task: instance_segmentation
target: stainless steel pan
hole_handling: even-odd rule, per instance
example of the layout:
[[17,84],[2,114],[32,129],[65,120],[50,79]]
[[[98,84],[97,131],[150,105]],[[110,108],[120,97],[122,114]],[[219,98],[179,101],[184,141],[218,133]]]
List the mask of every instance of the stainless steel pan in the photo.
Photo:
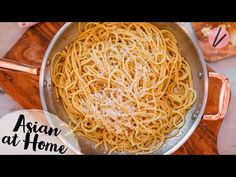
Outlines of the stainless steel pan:
[[[228,79],[222,75],[215,73],[208,73],[207,70],[205,60],[194,36],[191,36],[189,32],[179,23],[172,23],[154,22],[152,23],[161,29],[166,29],[172,32],[176,38],[182,54],[187,60],[189,62],[192,72],[194,83],[194,88],[197,93],[197,99],[195,103],[186,115],[186,122],[177,136],[167,140],[161,148],[153,154],[170,154],[177,150],[192,134],[198,125],[202,117],[209,120],[214,120],[223,118],[227,110],[230,98],[230,87]],[[43,109],[56,115],[66,122],[68,121],[67,115],[61,103],[58,103],[51,83],[50,70],[50,60],[55,53],[62,50],[64,46],[70,44],[75,39],[77,32],[77,23],[66,23],[58,32],[52,40],[46,52],[41,66],[40,79],[40,96]],[[208,89],[208,77],[214,77],[220,79],[222,82],[222,86],[219,103],[219,112],[215,115],[203,115],[207,101]],[[86,154],[106,154],[105,150],[96,150],[93,143],[86,139],[79,137],[79,142],[82,152]],[[7,61],[0,60],[0,68],[8,68],[37,74],[38,69],[29,68],[29,66],[20,65],[21,67],[15,63]],[[49,118],[47,119],[51,125],[53,121]],[[69,144],[69,141],[64,140],[64,143]]]

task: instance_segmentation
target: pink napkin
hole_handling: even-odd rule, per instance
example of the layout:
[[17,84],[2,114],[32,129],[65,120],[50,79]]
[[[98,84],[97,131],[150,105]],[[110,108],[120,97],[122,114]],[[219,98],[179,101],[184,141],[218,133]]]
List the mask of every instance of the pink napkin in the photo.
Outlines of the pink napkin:
[[18,25],[22,28],[30,27],[38,23],[39,22],[18,22]]

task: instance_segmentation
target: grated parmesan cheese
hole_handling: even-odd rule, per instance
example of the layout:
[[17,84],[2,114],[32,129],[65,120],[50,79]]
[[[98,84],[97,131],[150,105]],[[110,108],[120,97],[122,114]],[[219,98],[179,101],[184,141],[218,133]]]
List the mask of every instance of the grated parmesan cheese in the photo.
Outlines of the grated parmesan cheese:
[[202,33],[204,37],[208,37],[209,34],[211,30],[211,27],[203,27],[201,30]]

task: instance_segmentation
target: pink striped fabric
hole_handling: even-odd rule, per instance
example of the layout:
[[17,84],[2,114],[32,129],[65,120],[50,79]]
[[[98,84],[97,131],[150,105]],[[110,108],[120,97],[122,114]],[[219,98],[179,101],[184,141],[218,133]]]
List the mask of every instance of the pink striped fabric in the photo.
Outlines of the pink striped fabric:
[[39,22],[18,22],[18,25],[22,28],[30,27],[38,23]]

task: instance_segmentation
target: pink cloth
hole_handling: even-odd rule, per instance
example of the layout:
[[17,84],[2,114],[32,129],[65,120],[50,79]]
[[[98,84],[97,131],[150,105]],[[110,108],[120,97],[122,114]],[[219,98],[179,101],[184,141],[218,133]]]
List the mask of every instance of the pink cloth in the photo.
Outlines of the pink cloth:
[[30,27],[38,23],[39,22],[19,22],[18,25],[22,28]]

